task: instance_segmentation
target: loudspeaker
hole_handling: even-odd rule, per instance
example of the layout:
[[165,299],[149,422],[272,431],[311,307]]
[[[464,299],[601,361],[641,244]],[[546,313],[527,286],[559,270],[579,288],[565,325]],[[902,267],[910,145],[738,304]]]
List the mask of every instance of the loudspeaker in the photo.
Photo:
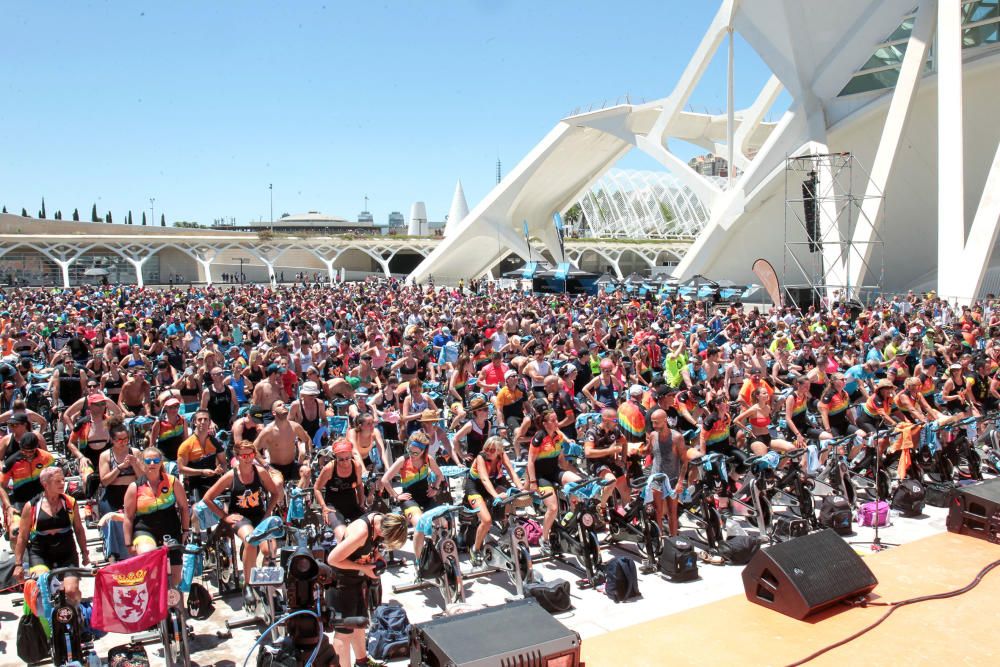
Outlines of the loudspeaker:
[[747,599],[753,602],[800,620],[814,613],[845,599],[865,595],[874,589],[878,582],[867,566],[851,547],[832,530],[823,530],[760,550],[747,565],[742,574]]
[[977,537],[995,543],[1000,543],[1000,478],[960,488],[954,493],[949,505],[949,512],[946,522],[947,529],[951,532]]
[[558,665],[562,667],[580,667],[580,636],[560,623],[532,599],[515,601],[502,606],[492,607],[411,626],[410,667],[462,667]]

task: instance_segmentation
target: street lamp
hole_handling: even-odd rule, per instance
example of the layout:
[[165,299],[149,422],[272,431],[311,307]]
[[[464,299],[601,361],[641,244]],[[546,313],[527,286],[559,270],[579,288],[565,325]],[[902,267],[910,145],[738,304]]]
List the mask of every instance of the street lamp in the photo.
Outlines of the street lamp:
[[244,279],[243,266],[245,262],[249,263],[250,260],[241,256],[239,257],[234,257],[233,260],[239,262],[240,265],[239,280],[237,281],[240,285],[244,283]]
[[154,210],[155,198],[150,197],[151,207],[151,213],[150,226],[155,226],[155,219]]
[[269,183],[270,207],[270,230],[273,234],[273,224],[274,220],[273,213],[273,183]]

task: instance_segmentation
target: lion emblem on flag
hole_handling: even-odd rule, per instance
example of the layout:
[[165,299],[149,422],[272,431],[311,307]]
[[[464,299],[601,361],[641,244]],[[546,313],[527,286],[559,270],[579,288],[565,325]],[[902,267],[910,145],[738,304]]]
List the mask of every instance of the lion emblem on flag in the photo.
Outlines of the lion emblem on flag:
[[116,576],[117,584],[112,591],[112,601],[115,614],[123,623],[136,623],[145,615],[149,602],[149,594],[145,579],[145,571],[141,570],[139,572],[124,576]]

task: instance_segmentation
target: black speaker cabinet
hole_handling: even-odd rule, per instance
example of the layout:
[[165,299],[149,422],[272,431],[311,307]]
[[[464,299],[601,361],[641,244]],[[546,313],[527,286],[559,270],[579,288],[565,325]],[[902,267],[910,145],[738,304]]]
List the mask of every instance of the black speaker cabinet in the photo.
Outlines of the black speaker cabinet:
[[947,529],[951,532],[977,537],[995,543],[1000,543],[1000,478],[968,486],[956,490],[949,504],[949,512],[946,522]]
[[759,551],[746,566],[742,574],[746,595],[748,600],[800,620],[842,600],[867,594],[874,589],[878,582],[865,563],[841,537],[831,530],[824,530],[790,540]]
[[575,632],[568,629],[532,600],[518,600],[504,605],[411,625],[410,667],[580,667],[580,636]]

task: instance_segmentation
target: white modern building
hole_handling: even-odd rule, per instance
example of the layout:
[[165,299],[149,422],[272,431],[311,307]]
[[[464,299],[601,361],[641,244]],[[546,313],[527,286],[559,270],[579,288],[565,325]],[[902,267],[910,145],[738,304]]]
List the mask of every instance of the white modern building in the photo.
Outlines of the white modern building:
[[[674,273],[681,279],[697,274],[740,282],[752,280],[751,266],[756,258],[768,258],[787,282],[821,282],[825,289],[854,288],[875,282],[886,291],[935,288],[940,295],[965,301],[985,290],[1000,291],[1000,269],[989,268],[1000,222],[1000,129],[995,108],[1000,96],[1000,0],[722,0],[717,14],[672,91],[662,99],[643,104],[625,104],[565,118],[465,217],[411,274],[411,280],[424,281],[429,274],[473,277],[486,274],[511,251],[527,259],[539,259],[542,247],[557,260],[563,259],[552,217],[575,203],[628,151],[636,148],[653,157],[696,197],[708,214],[704,227]],[[786,224],[788,192],[798,192],[804,173],[788,187],[787,157],[838,154],[850,152],[860,166],[847,184],[822,161],[816,173],[824,203],[818,207],[818,227],[824,242],[811,266],[787,266],[786,244],[805,240]],[[728,113],[708,116],[684,109],[718,49],[728,50]],[[741,64],[734,59],[733,36],[738,32],[773,73],[749,108],[735,109],[732,88]],[[674,139],[704,147],[734,167],[724,184],[699,174],[670,150]],[[792,102],[776,124],[763,121],[784,90]],[[850,193],[858,209],[846,222],[836,202]],[[521,230],[526,222],[533,241],[530,249]]]

